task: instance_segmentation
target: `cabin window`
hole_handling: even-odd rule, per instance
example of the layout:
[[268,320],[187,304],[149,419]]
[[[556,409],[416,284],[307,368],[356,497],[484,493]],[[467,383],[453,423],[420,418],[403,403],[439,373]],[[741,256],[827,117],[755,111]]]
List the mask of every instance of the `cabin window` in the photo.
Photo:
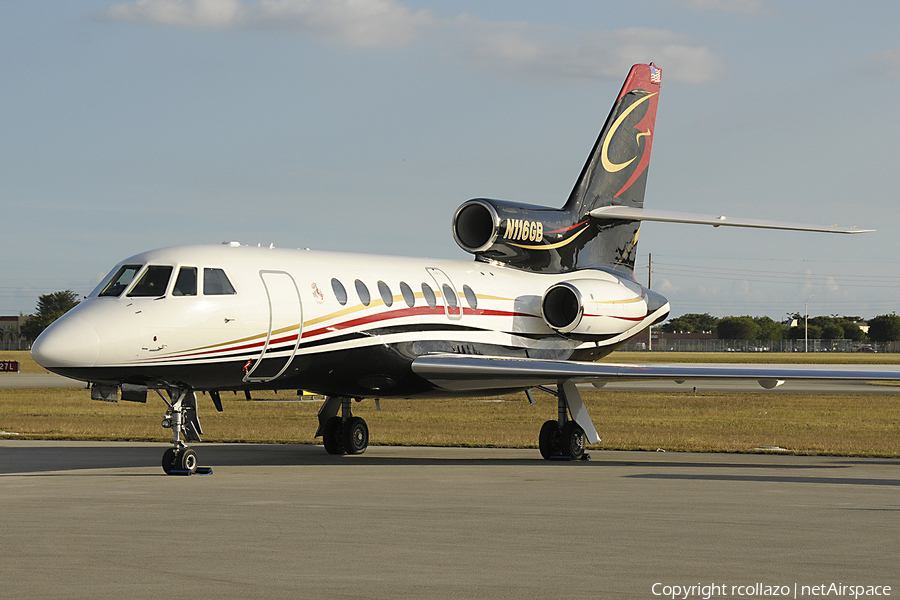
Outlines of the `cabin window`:
[[143,265],[123,265],[116,273],[98,296],[115,297],[119,297],[122,293],[134,279],[135,275],[139,272]]
[[172,296],[197,296],[197,267],[181,267],[174,286]]
[[442,289],[443,295],[445,300],[445,304],[452,310],[456,309],[458,304],[458,300],[456,295],[453,289],[447,284],[443,284]]
[[164,296],[173,270],[172,266],[157,266],[151,265],[146,269],[132,289],[127,294],[128,297],[160,297]]
[[334,294],[336,298],[340,305],[346,305],[348,298],[347,293],[342,283],[336,278],[332,278],[331,283]]
[[464,295],[469,306],[473,310],[477,309],[477,297],[473,290],[467,285],[464,285],[463,288]]
[[406,303],[410,308],[414,307],[415,303],[415,295],[407,283],[400,281],[400,289],[403,297]]
[[436,297],[431,287],[426,283],[422,283],[422,291],[427,304],[432,309],[436,307]]
[[389,307],[392,306],[393,300],[393,296],[391,291],[388,285],[382,281],[378,281],[377,286],[381,297],[385,305]]
[[218,268],[204,268],[204,272],[203,291],[204,295],[232,295],[237,293],[223,270]]
[[364,306],[369,306],[371,300],[369,292],[366,286],[362,281],[357,279],[355,282],[355,287],[360,300]]

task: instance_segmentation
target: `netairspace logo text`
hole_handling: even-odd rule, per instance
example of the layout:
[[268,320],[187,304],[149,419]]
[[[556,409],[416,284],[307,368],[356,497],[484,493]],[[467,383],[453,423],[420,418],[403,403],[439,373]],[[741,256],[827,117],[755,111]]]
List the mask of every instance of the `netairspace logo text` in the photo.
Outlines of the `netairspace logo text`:
[[714,598],[748,598],[780,597],[785,598],[815,598],[838,597],[855,599],[891,596],[891,587],[882,585],[848,585],[841,583],[824,583],[816,585],[802,585],[795,583],[791,585],[781,585],[757,583],[747,585],[711,584],[673,585],[657,582],[652,585],[651,591],[654,596],[679,600],[688,600],[692,598],[700,598],[707,600]]

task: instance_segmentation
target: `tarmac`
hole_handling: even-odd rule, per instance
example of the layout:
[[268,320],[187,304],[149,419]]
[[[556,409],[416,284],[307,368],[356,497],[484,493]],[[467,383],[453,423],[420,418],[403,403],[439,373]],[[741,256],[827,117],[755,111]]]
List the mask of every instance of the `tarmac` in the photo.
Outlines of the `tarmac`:
[[196,444],[201,464],[213,468],[211,476],[165,477],[159,464],[166,444],[1,440],[0,453],[0,598],[420,598],[665,598],[683,586],[676,597],[703,598],[705,585],[710,597],[762,598],[772,585],[799,597],[826,597],[810,593],[817,585],[891,586],[890,596],[900,594],[897,559],[900,554],[900,460],[750,455],[617,452],[592,452],[592,461],[552,462],[541,460],[536,450],[396,447],[370,447],[363,456],[328,456],[321,446],[287,445]]

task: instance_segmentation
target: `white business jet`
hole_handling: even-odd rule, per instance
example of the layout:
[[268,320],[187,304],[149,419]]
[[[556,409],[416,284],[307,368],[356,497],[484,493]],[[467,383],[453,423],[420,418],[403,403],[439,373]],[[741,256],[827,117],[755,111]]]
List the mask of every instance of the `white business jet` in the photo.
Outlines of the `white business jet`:
[[452,232],[457,243],[476,258],[469,262],[345,254],[246,246],[234,241],[212,246],[182,246],[145,252],[122,261],[83,302],[53,324],[36,341],[31,352],[38,363],[55,373],[90,382],[92,399],[144,401],[152,389],[168,404],[163,426],[173,429],[173,445],[162,458],[165,473],[190,473],[197,469],[197,454],[184,443],[201,439],[196,392],[207,392],[221,411],[220,392],[294,388],[325,395],[317,432],[329,454],[358,454],[366,450],[370,434],[364,420],[352,415],[351,400],[366,398],[429,398],[543,389],[558,396],[558,412],[540,429],[539,446],[543,458],[581,459],[586,444],[600,441],[575,383],[633,379],[753,378],[766,388],[794,378],[898,379],[898,372],[848,371],[780,368],[616,365],[593,363],[669,315],[668,300],[634,281],[633,270],[641,220],[854,233],[859,230],[645,210],[643,202],[661,81],[660,68],[644,64],[632,67],[572,193],[561,210],[487,199],[468,200],[453,215]]

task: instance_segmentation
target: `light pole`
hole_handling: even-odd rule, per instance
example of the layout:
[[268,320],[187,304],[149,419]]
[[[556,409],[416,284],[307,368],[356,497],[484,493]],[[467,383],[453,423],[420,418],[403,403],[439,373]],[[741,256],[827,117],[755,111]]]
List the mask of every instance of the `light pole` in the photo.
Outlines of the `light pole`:
[[[652,253],[648,253],[648,291],[652,286]],[[652,324],[648,329],[648,351],[652,351]]]
[[808,306],[809,300],[815,295],[811,294],[807,300],[805,304],[805,353],[808,353]]

